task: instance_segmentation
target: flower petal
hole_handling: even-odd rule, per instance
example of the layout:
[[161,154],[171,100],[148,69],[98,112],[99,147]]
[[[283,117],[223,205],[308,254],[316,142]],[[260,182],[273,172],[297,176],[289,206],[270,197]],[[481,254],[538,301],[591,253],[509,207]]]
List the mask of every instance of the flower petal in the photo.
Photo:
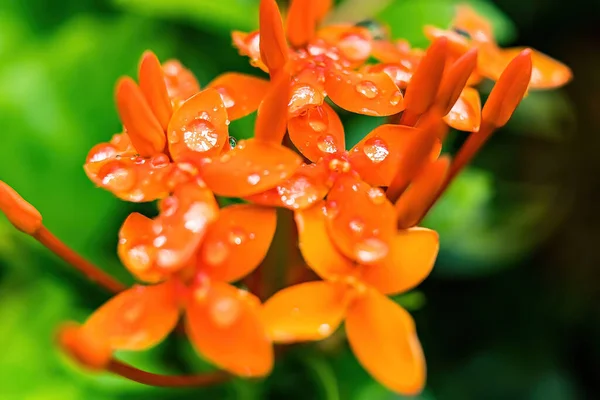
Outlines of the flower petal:
[[407,395],[413,395],[419,393],[423,388],[425,382],[426,368],[423,353],[416,333],[413,319],[406,311],[391,300],[375,291],[366,291],[365,295],[355,300],[349,309],[346,320],[346,331],[351,348],[361,364],[375,379],[392,391]]
[[429,275],[434,265],[439,249],[439,238],[437,232],[423,228],[413,228],[402,230],[397,233],[391,243],[390,255],[379,265],[361,266],[361,280],[384,294],[394,294],[404,292],[415,287]]
[[388,75],[398,87],[405,90],[412,77],[414,68],[410,68],[403,64],[399,63],[380,63],[378,64],[368,64],[363,67],[360,71],[367,74],[371,74],[384,73]]
[[286,28],[287,36],[291,44],[296,47],[300,47],[306,45],[315,35],[316,28],[319,10],[318,9],[318,2],[322,0],[292,0],[288,10],[286,22]]
[[260,39],[259,44],[260,58],[264,63],[272,75],[283,69],[288,59],[289,50],[286,41],[282,18],[279,9],[275,0],[261,0],[260,5],[259,17]]
[[292,176],[301,163],[300,157],[291,150],[278,144],[250,139],[246,141],[240,141],[234,149],[207,163],[202,168],[202,176],[207,184],[217,195],[231,197],[246,197],[273,188],[286,179]]
[[444,37],[448,39],[448,49],[450,53],[453,57],[458,57],[470,50],[473,46],[468,39],[456,32],[449,30],[439,29],[439,28],[428,25],[424,27],[424,33],[427,38],[431,41]]
[[329,175],[329,170],[326,165],[322,163],[316,164],[305,164],[300,167],[293,176],[287,179],[275,187],[264,192],[247,197],[245,199],[258,204],[269,206],[282,207],[294,210],[304,209],[309,207],[325,197],[330,188],[328,181]]
[[[572,72],[570,68],[564,64],[536,50],[532,50],[532,71],[529,89],[550,89],[557,88],[566,84],[572,79]],[[505,60],[505,66],[520,53],[526,48],[524,47],[515,47],[517,48],[502,49],[502,54]]]
[[254,138],[257,140],[275,143],[281,143],[285,135],[288,117],[288,102],[290,95],[290,82],[291,76],[288,71],[280,71],[276,76],[271,78],[271,83],[265,96],[258,109],[254,132]]
[[184,267],[189,263],[205,235],[209,224],[217,218],[218,212],[218,206],[211,192],[202,183],[191,182],[177,187],[172,196],[165,199],[160,203],[160,215],[152,220],[137,213],[131,214],[125,221],[119,233],[118,253],[122,261],[132,274],[145,281],[154,282],[161,280]]
[[190,152],[199,153],[207,157],[213,156],[220,153],[228,140],[228,114],[222,99],[218,91],[214,89],[205,89],[185,101],[174,113],[168,127],[168,137],[170,153],[175,162]]
[[118,294],[94,312],[81,328],[86,337],[92,338],[99,343],[106,343],[112,350],[143,350],[152,347],[160,342],[172,331],[176,324],[179,316],[179,310],[175,286],[172,280],[153,286],[144,286],[138,285]]
[[316,107],[309,110],[304,114],[288,120],[288,129],[289,137],[296,147],[305,157],[314,162],[316,162],[325,155],[334,153],[345,150],[345,144],[344,127],[339,117],[332,107],[325,103],[320,106]]
[[323,39],[329,44],[338,48],[342,57],[354,66],[360,66],[368,59],[371,54],[373,39],[368,29],[360,26],[348,25],[330,25],[318,30],[317,36]]
[[323,279],[338,279],[341,277],[350,276],[357,273],[352,261],[341,254],[334,245],[327,231],[325,221],[324,206],[321,203],[309,208],[295,212],[295,219],[297,224],[299,236],[299,246],[305,261],[309,267]]
[[458,99],[448,114],[444,117],[444,121],[453,128],[461,131],[476,132],[479,130],[481,123],[481,102],[479,92],[475,89],[471,87],[465,87],[462,91]]
[[269,86],[269,82],[263,79],[254,76],[232,72],[221,74],[207,86],[217,90],[220,94],[227,111],[230,120],[236,120],[256,111],[266,92]]
[[395,114],[404,109],[403,96],[399,89],[388,75],[384,73],[372,74],[363,74],[355,72],[344,71],[339,73],[334,73],[326,79],[325,88],[329,96],[333,102],[342,108],[355,113],[374,116],[387,116]]
[[239,280],[254,270],[264,259],[271,244],[276,229],[277,221],[275,209],[246,204],[238,204],[222,208],[218,218],[210,227],[198,253],[199,268],[214,280],[229,282]]
[[366,136],[349,151],[349,156],[353,169],[358,172],[362,180],[373,186],[388,186],[394,177],[398,168],[402,155],[406,152],[405,148],[409,142],[408,138],[415,134],[417,130],[411,127],[399,125],[386,124],[376,128]]
[[473,40],[477,42],[486,43],[488,42],[495,43],[492,26],[490,22],[482,16],[477,13],[471,6],[465,4],[457,6],[457,12],[452,24],[455,29],[459,29],[468,33]]
[[163,130],[166,130],[173,111],[171,101],[169,97],[163,72],[160,62],[154,53],[147,51],[142,57],[139,69],[139,77],[140,87],[153,113],[158,120]]
[[117,84],[116,93],[116,101],[119,114],[121,120],[126,129],[132,144],[137,151],[142,156],[151,156],[157,153],[164,151],[166,143],[165,134],[157,118],[153,113],[144,96],[141,90],[131,78],[127,77],[120,79]]
[[198,352],[219,367],[238,375],[246,377],[265,376],[271,371],[274,359],[273,349],[259,314],[258,299],[250,293],[238,289],[226,283],[216,281],[204,283],[193,290],[192,295],[186,309],[187,330],[191,341]]
[[276,293],[263,305],[262,314],[268,333],[273,341],[279,343],[286,343],[317,340],[324,339],[334,333],[344,318],[349,300],[349,291],[345,285],[331,282],[316,281],[304,283],[286,288]]
[[163,71],[168,94],[173,103],[173,107],[178,107],[185,101],[200,91],[200,86],[196,78],[191,71],[187,69],[177,60],[169,60],[162,65]]
[[324,93],[316,85],[312,85],[308,82],[300,81],[299,82],[292,84],[290,100],[289,99],[288,109],[289,117],[291,118],[299,116],[316,107],[323,105],[324,99]]
[[260,41],[260,34],[258,30],[250,33],[246,33],[238,31],[232,31],[232,40],[234,45],[238,50],[240,55],[247,56],[250,58],[250,64],[261,69],[265,72],[269,72],[268,68],[263,62],[261,58]]

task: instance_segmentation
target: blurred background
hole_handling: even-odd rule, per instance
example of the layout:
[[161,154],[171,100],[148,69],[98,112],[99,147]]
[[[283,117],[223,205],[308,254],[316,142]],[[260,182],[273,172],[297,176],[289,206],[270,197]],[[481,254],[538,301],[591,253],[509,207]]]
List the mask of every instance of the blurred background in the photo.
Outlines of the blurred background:
[[[510,124],[496,135],[428,217],[424,225],[440,231],[442,250],[432,277],[413,292],[396,299],[413,313],[428,361],[428,389],[416,399],[497,399],[568,400],[600,398],[600,274],[598,253],[600,213],[596,212],[600,196],[600,73],[599,33],[600,0],[480,0],[469,2],[490,19],[502,45],[529,45],[572,66],[576,80],[561,90],[532,93],[519,108]],[[161,60],[178,57],[205,84],[222,71],[238,71],[259,74],[231,45],[230,29],[249,31],[257,26],[257,0],[2,0],[0,7],[0,179],[8,182],[41,211],[47,226],[77,250],[123,280],[132,282],[115,255],[117,232],[125,216],[134,209],[152,213],[153,206],[125,204],[86,180],[82,167],[87,151],[96,143],[107,140],[120,129],[113,101],[113,86],[119,75],[135,75],[139,57],[145,49],[153,49]],[[315,345],[301,345],[285,354],[270,379],[255,382],[237,381],[211,389],[165,390],[134,384],[112,376],[87,374],[54,349],[53,334],[57,325],[66,320],[81,321],[109,297],[0,218],[0,398],[4,400],[137,399],[275,399],[380,400],[403,399],[379,386],[361,369],[343,341],[334,339]],[[416,47],[427,46],[421,27],[426,23],[447,27],[451,19],[455,0],[345,0],[335,13],[355,20],[376,17],[389,25],[395,38],[406,37]],[[185,373],[207,369],[182,338],[171,338],[154,350],[139,354],[123,354],[121,358],[154,372]],[[344,114],[350,144],[357,141],[381,120]],[[252,134],[253,116],[232,123],[231,133],[239,138]],[[455,132],[447,150],[452,151],[465,135]]]

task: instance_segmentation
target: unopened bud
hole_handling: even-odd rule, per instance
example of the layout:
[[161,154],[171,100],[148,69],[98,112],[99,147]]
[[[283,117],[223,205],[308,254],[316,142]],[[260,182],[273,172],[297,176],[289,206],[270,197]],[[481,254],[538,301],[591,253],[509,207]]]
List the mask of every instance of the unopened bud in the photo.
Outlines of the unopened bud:
[[0,209],[6,216],[11,223],[19,230],[32,236],[42,225],[42,217],[38,210],[20,196],[14,189],[4,182],[0,180]]

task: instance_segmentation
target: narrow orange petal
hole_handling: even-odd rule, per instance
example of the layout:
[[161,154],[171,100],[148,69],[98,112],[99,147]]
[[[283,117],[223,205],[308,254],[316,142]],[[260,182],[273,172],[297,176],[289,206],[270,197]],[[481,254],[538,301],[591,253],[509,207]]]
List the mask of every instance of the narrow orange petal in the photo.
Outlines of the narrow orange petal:
[[351,276],[357,272],[352,261],[341,254],[334,245],[327,231],[325,211],[323,205],[320,203],[307,209],[301,210],[295,212],[295,219],[297,224],[299,236],[299,246],[305,261],[309,267],[323,279],[338,279],[345,276]]
[[495,43],[492,26],[490,22],[482,16],[476,13],[474,9],[471,6],[463,4],[456,7],[457,10],[456,15],[452,23],[453,27],[467,32],[471,37],[474,40],[478,42],[490,42]]
[[336,73],[326,79],[325,86],[328,95],[333,102],[342,108],[355,113],[373,116],[387,116],[395,114],[403,110],[404,106],[402,94],[399,89],[389,76],[385,73],[367,74],[346,71],[342,73]]
[[391,244],[391,252],[389,257],[379,264],[370,266],[361,266],[361,281],[372,286],[384,294],[394,294],[404,292],[417,286],[429,275],[434,265],[439,250],[439,238],[437,232],[423,228],[413,228],[399,231],[395,236]]
[[373,38],[368,29],[363,27],[352,25],[330,25],[320,29],[317,33],[317,36],[325,40],[329,45],[334,46],[338,49],[343,59],[350,62],[352,66],[360,66],[368,59],[371,54]]
[[150,51],[146,51],[142,57],[139,69],[139,77],[140,87],[152,111],[158,120],[163,130],[166,130],[173,111],[171,101],[168,93],[163,70],[159,61],[155,54]]
[[315,36],[317,21],[319,17],[320,8],[318,4],[319,0],[291,0],[290,6],[288,10],[286,21],[286,28],[287,36],[291,44],[296,47],[300,47],[306,44]]
[[184,67],[178,60],[169,60],[163,64],[162,68],[169,97],[172,101],[175,107],[179,107],[181,104],[192,96],[200,91],[200,86],[196,78],[192,72]]
[[411,127],[399,125],[386,124],[378,127],[373,130],[358,143],[349,152],[350,161],[354,170],[358,172],[362,180],[373,186],[388,186],[394,177],[398,168],[402,155],[407,151],[406,147],[410,141],[409,138],[417,133],[416,129]]
[[290,119],[288,123],[288,130],[290,139],[296,147],[305,157],[314,162],[316,162],[325,155],[334,153],[345,150],[345,144],[344,127],[338,115],[332,107],[325,103],[320,106],[310,109],[303,115]]
[[275,0],[261,0],[260,5],[259,29],[260,35],[259,47],[260,51],[260,57],[272,75],[283,69],[288,59],[288,47],[286,42],[282,19],[279,9]]
[[138,285],[118,294],[94,312],[81,328],[84,334],[98,343],[106,343],[112,350],[145,350],[159,343],[172,331],[176,324],[179,316],[179,312],[176,288],[173,281],[167,282],[152,286],[144,286]]
[[139,154],[143,156],[149,156],[164,151],[166,143],[165,134],[157,118],[153,113],[144,96],[141,90],[131,78],[126,77],[120,79],[117,84],[116,95],[116,101],[119,114],[122,122],[125,127],[133,145]]
[[462,90],[458,99],[454,104],[448,114],[444,117],[444,121],[453,128],[461,131],[476,132],[479,130],[481,123],[481,102],[479,93],[476,88],[467,87]]
[[328,215],[326,223],[330,237],[340,251],[348,257],[362,264],[371,264],[379,262],[389,254],[391,242],[396,231],[396,216],[394,207],[388,200],[381,189],[372,187],[359,179],[348,175],[342,175],[336,179],[335,183],[327,197]]
[[343,320],[350,299],[347,285],[322,281],[304,283],[286,288],[276,293],[263,305],[262,316],[271,339],[278,343],[287,343],[318,340],[324,339],[334,333]]
[[20,196],[14,189],[4,182],[0,180],[0,210],[7,218],[15,228],[32,236],[42,225],[42,217],[38,210]]
[[315,14],[317,21],[319,21],[323,19],[329,12],[333,6],[333,0],[317,0],[319,1],[314,1],[314,2],[313,6],[315,10]]
[[216,89],[219,93],[227,110],[228,114],[230,120],[235,120],[243,117],[255,111],[258,107],[269,87],[269,82],[263,79],[249,75],[233,72],[221,74],[211,82],[208,87]]
[[167,133],[168,137],[170,154],[175,161],[183,158],[188,152],[199,153],[204,156],[209,157],[220,153],[228,140],[228,114],[219,92],[215,89],[209,88],[198,93],[187,100],[175,111],[169,124]]
[[218,219],[210,227],[203,241],[198,254],[199,269],[214,280],[230,282],[239,280],[254,270],[262,261],[266,255],[275,233],[277,221],[275,209],[247,204],[236,204],[221,209]]
[[[570,81],[573,77],[571,69],[562,63],[536,50],[531,50],[532,62],[532,71],[529,88],[534,89],[553,89],[564,85]],[[520,47],[515,48],[502,49],[502,53],[506,60],[511,60],[526,48]]]
[[263,62],[261,58],[260,39],[260,34],[258,30],[250,33],[246,33],[238,31],[232,31],[232,40],[234,45],[238,50],[239,54],[250,58],[250,64],[255,67],[259,68],[265,72],[269,72],[268,68]]
[[424,356],[417,336],[413,319],[405,310],[389,299],[375,291],[367,291],[364,296],[355,300],[349,309],[346,321],[346,331],[351,348],[361,364],[375,379],[392,391],[405,395],[416,395],[422,390],[425,383],[426,371]]
[[193,289],[191,297],[186,308],[187,329],[191,342],[200,354],[219,367],[239,376],[250,377],[266,376],[271,370],[274,360],[273,348],[259,314],[259,300],[250,293],[236,288],[228,284],[216,281],[205,282]]
[[202,177],[209,187],[218,195],[230,197],[246,197],[272,188],[293,175],[302,162],[299,156],[291,150],[278,144],[261,141],[254,139],[240,141],[234,149],[204,164],[202,168]]
[[118,253],[123,263],[132,273],[140,279],[149,282],[156,282],[186,266],[191,260],[206,233],[208,227],[218,216],[218,206],[211,192],[202,183],[191,182],[177,187],[172,196],[165,199],[160,203],[160,215],[152,220],[135,212],[126,219],[119,233]]
[[264,192],[247,197],[246,200],[262,205],[278,207],[282,207],[294,210],[298,210],[310,207],[318,201],[324,199],[330,188],[328,181],[330,171],[324,163],[316,164],[305,164],[300,167],[293,176],[284,181],[275,187]]
[[470,44],[468,39],[461,35],[455,32],[450,30],[446,30],[431,26],[428,25],[424,27],[424,34],[429,40],[434,41],[439,38],[444,37],[448,39],[448,49],[451,55],[455,56],[459,56],[470,50],[473,46]]
[[504,126],[508,121],[516,108],[523,98],[530,81],[532,70],[532,62],[531,49],[524,50],[510,62],[494,86],[482,110],[482,120],[487,123],[497,128]]
[[443,76],[442,80],[435,103],[442,111],[443,116],[448,114],[459,98],[469,79],[477,65],[478,50],[474,48],[463,55],[453,62]]
[[429,208],[430,204],[435,198],[448,172],[451,160],[447,157],[442,157],[437,160],[426,165],[413,180],[407,189],[400,197],[395,205],[398,218],[398,226],[403,229],[415,226],[423,216],[423,213]]
[[291,77],[288,71],[282,71],[272,80],[271,84],[258,109],[257,118],[255,124],[255,132],[254,136],[257,140],[276,143],[281,143],[285,135],[288,117],[288,107],[290,95],[290,81]]

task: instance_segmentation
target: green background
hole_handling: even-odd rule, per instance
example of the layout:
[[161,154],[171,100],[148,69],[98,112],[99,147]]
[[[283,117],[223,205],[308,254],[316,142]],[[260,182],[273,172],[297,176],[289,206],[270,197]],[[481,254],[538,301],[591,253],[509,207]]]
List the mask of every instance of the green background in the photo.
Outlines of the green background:
[[[474,163],[456,182],[424,223],[441,233],[442,250],[432,277],[414,292],[397,299],[413,313],[428,361],[428,387],[420,399],[510,399],[555,400],[586,399],[600,396],[600,338],[598,230],[599,169],[600,105],[600,58],[594,26],[600,15],[600,2],[485,0],[470,2],[492,20],[498,38],[504,45],[530,45],[568,63],[574,70],[575,80],[563,90],[530,94],[507,127],[496,134]],[[153,49],[161,59],[178,58],[193,71],[203,86],[224,70],[260,74],[231,46],[230,29],[251,30],[257,26],[257,0],[3,0],[0,6],[0,178],[10,184],[42,212],[46,225],[68,244],[121,279],[132,282],[115,255],[117,232],[125,216],[134,209],[153,213],[153,205],[128,205],[92,185],[81,168],[89,148],[120,130],[113,100],[114,83],[121,74],[135,75],[139,57],[145,49]],[[0,231],[0,398],[9,400],[132,399],[270,399],[384,400],[401,399],[374,382],[358,365],[343,340],[335,338],[316,345],[301,345],[286,353],[271,377],[263,381],[239,381],[209,389],[166,390],[139,385],[108,375],[87,374],[58,352],[52,342],[56,326],[67,320],[81,321],[109,297],[1,219]],[[454,0],[345,1],[337,17],[379,17],[389,25],[395,38],[406,37],[416,46],[428,45],[420,30],[425,23],[447,26],[452,16]],[[174,336],[152,351],[138,354],[122,354],[122,358],[155,372],[184,373],[206,369],[185,340]],[[378,123],[379,119],[344,114],[349,144],[357,141]],[[231,133],[239,139],[252,134],[253,116],[232,123]],[[465,136],[454,132],[446,149],[453,152]]]

